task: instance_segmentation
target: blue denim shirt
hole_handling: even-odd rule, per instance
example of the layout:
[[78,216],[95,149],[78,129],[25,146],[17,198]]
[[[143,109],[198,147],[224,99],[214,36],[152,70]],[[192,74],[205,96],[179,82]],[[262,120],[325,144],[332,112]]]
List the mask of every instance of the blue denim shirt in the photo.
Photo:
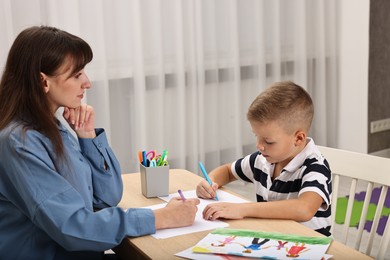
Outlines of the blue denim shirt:
[[[38,131],[30,130],[24,133],[22,125],[13,123],[0,131],[0,255],[10,259],[75,259],[100,258],[101,252],[117,245],[127,236],[138,236],[155,233],[155,221],[153,212],[149,209],[130,209],[126,212],[116,206],[121,199],[123,188],[120,166],[114,154],[109,146],[103,129],[96,129],[97,138],[91,139],[76,139],[64,126],[59,123],[59,130],[61,134],[65,151],[65,158],[61,159],[57,156],[49,139]],[[102,210],[93,211],[97,208]]]

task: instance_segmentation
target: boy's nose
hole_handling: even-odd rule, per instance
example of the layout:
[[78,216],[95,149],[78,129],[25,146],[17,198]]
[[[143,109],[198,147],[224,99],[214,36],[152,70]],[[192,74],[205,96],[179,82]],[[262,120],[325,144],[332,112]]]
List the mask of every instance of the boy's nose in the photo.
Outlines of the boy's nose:
[[263,144],[262,146],[259,142],[257,145],[257,149],[260,151],[264,151],[265,148]]

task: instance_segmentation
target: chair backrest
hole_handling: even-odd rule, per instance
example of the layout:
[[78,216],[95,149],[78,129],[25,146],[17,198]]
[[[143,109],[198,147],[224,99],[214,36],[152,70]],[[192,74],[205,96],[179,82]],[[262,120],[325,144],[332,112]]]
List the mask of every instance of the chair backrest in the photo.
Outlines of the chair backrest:
[[[390,159],[338,149],[321,146],[317,146],[328,161],[332,172],[333,180],[332,203],[332,229],[335,225],[335,220],[337,201],[339,194],[339,181],[341,176],[345,176],[351,181],[345,219],[342,229],[343,237],[339,240],[346,245],[350,229],[349,228],[355,196],[358,181],[363,181],[367,183],[366,194],[363,205],[354,245],[355,249],[359,250],[367,255],[371,255],[372,246],[385,200],[388,188],[390,185]],[[365,250],[361,248],[362,236],[370,203],[373,187],[381,187],[381,192],[375,213],[368,239],[367,246]],[[378,252],[375,258],[383,260],[389,243],[390,233],[390,221],[388,221],[380,242]]]

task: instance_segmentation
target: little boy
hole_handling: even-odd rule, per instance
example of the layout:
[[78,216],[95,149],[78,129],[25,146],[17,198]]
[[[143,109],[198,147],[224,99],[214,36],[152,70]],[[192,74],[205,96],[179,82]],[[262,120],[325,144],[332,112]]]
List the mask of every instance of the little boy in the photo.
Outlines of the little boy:
[[325,235],[330,237],[331,213],[331,173],[327,160],[321,155],[312,138],[306,137],[311,125],[314,112],[313,104],[310,95],[302,88],[291,81],[275,83],[258,96],[249,107],[247,114],[252,130],[256,137],[256,147],[258,151],[230,164],[223,165],[210,172],[209,177],[213,183],[211,187],[205,179],[197,185],[196,192],[199,197],[209,199],[216,197],[216,190],[223,185],[238,179],[254,183],[256,192],[257,202],[251,203],[226,203],[222,202],[209,204],[203,211],[203,218],[213,220],[220,218],[231,219],[241,219],[247,217],[261,218],[288,219],[297,221]]

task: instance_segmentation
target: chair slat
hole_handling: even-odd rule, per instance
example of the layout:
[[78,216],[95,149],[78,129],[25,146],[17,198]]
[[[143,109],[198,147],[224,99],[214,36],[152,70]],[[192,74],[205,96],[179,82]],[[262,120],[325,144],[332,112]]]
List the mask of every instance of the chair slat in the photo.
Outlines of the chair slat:
[[366,252],[366,254],[370,255],[371,253],[373,241],[379,223],[380,217],[381,219],[381,214],[386,196],[387,192],[387,186],[383,186],[377,206],[376,210],[375,215],[371,229],[367,247]]
[[345,245],[347,242],[349,232],[348,231],[352,214],[353,205],[354,203],[354,199],[356,191],[357,179],[353,179],[350,188],[348,201],[346,214],[344,223],[343,232],[343,237],[342,241]]
[[390,239],[390,227],[389,218],[387,221],[387,224],[384,231],[382,240],[381,241],[379,246],[379,250],[377,255],[377,259],[384,259],[385,257],[385,253],[387,252]]
[[331,223],[332,223],[330,232],[333,234],[335,219],[336,213],[335,215],[337,204],[338,193],[339,187],[339,175],[335,173],[333,176],[332,185],[333,183],[332,193],[331,210],[332,214],[331,219]]
[[366,190],[366,195],[365,197],[361,215],[359,223],[363,223],[364,224],[359,224],[357,236],[355,243],[355,249],[359,249],[360,247],[365,224],[369,206],[372,194],[373,187],[373,183],[372,182],[368,182]]

